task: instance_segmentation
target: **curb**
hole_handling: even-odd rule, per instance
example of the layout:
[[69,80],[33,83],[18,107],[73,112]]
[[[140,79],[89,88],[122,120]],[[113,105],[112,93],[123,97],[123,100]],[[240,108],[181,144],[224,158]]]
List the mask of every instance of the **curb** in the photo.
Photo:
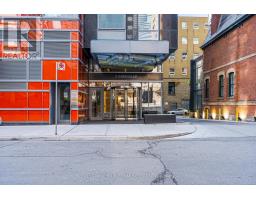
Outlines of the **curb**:
[[[180,120],[184,120],[182,119],[186,120],[189,119],[201,121],[217,122],[225,122],[239,124],[252,124],[256,125],[256,122],[252,121],[241,121],[225,120],[220,120],[214,119],[216,120],[212,119],[205,119],[189,118],[179,118]],[[186,123],[185,121],[184,123]]]
[[183,136],[191,134],[195,132],[195,130],[191,132],[185,132],[173,134],[160,135],[154,136],[80,136],[74,137],[76,136],[71,137],[55,136],[57,137],[51,136],[53,137],[15,137],[11,138],[5,137],[0,138],[0,141],[26,141],[30,140],[57,141],[82,141],[101,140],[107,141],[130,140],[160,140]]

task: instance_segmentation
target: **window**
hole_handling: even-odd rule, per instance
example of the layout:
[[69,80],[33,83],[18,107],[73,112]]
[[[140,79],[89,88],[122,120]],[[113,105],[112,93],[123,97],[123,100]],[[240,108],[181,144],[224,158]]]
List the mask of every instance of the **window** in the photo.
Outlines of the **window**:
[[127,21],[132,22],[133,21],[133,17],[129,16],[127,19]]
[[169,60],[175,60],[175,53],[171,53],[169,57]]
[[204,28],[208,30],[209,29],[209,25],[210,24],[206,23],[204,24]]
[[187,54],[188,53],[184,52],[182,54],[182,58],[184,61],[187,57]]
[[182,37],[182,44],[187,44],[187,37]]
[[173,66],[171,69],[170,67],[169,74],[170,75],[175,75],[175,68]]
[[139,14],[138,17],[138,39],[141,40],[159,40],[159,15],[157,14]]
[[230,72],[228,76],[228,87],[229,85],[228,89],[228,93],[229,97],[233,97],[234,95],[234,72]]
[[199,29],[199,24],[197,23],[193,23],[193,29]]
[[101,14],[99,15],[98,16],[98,28],[101,29],[125,29],[125,15],[121,14]]
[[187,22],[182,22],[182,29],[187,29]]
[[209,98],[209,79],[206,79],[205,82],[205,98]]
[[168,82],[168,95],[173,95],[171,96],[175,95],[175,82]]
[[130,25],[128,26],[127,27],[128,30],[132,30],[133,28],[134,27]]
[[219,97],[224,97],[224,75],[220,75],[219,78]]
[[187,75],[187,67],[182,67],[182,75]]
[[198,43],[199,45],[199,38],[193,38],[193,44],[197,45]]
[[152,103],[153,93],[152,95],[153,91],[153,88],[149,86],[149,85],[148,83],[144,83],[142,87],[142,103]]

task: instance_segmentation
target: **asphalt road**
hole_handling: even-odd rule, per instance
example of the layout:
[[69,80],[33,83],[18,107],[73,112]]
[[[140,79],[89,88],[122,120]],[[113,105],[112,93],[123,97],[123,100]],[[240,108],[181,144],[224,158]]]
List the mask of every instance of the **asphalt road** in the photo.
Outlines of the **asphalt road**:
[[[256,136],[242,135],[243,131],[247,131],[255,132],[256,125],[243,125],[235,127],[235,125],[226,123],[220,126],[224,136],[220,137],[190,138],[183,137],[174,139],[158,141],[146,141],[142,140],[132,141],[43,141],[39,140],[17,141],[0,141],[0,184],[176,184],[180,185],[187,184],[256,184]],[[209,123],[192,121],[191,122],[198,126],[198,131],[202,130],[209,135],[211,131],[216,132],[216,123],[207,122]],[[238,137],[228,137],[232,129],[236,130],[240,130]]]

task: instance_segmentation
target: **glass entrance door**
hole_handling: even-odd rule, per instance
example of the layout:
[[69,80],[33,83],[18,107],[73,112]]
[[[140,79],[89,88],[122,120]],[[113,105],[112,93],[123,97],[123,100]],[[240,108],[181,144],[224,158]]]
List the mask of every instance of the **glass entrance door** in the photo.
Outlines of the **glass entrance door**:
[[89,116],[91,120],[102,120],[103,118],[103,88],[90,88],[89,92],[90,94],[90,109]]
[[139,114],[138,98],[139,98],[138,94],[138,90],[136,88],[120,89],[115,88],[114,91],[114,110],[113,108],[114,115],[114,119],[123,119],[127,120],[130,119],[134,119],[139,118],[138,114]]
[[127,89],[127,114],[126,118],[128,119],[137,118],[137,90],[134,88],[130,89]]
[[68,83],[59,83],[59,88],[58,86],[59,94],[59,104],[59,122],[62,123],[69,122],[70,120],[70,84]]
[[125,98],[125,90],[123,89],[115,89],[115,118],[118,119],[125,119],[125,103],[126,105]]

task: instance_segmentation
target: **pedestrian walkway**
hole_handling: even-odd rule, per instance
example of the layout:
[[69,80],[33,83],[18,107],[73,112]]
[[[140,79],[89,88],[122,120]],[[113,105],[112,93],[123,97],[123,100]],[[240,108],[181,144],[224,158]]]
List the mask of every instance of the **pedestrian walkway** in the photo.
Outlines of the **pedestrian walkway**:
[[170,123],[166,124],[93,124],[71,125],[58,125],[57,134],[55,135],[55,125],[38,125],[0,126],[0,140],[11,140],[34,139],[57,140],[88,140],[99,139],[108,140],[131,139],[157,139],[170,138],[190,134],[195,131],[195,127],[188,123]]

